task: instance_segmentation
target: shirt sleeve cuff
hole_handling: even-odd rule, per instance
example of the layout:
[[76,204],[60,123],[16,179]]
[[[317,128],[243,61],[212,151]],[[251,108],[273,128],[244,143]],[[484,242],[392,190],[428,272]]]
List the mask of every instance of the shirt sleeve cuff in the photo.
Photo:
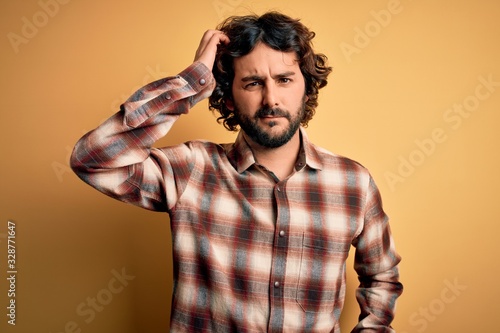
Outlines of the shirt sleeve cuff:
[[212,73],[208,67],[204,64],[198,61],[196,61],[179,74],[189,85],[197,93],[191,97],[190,105],[192,106],[203,99],[209,97],[215,87],[216,83]]

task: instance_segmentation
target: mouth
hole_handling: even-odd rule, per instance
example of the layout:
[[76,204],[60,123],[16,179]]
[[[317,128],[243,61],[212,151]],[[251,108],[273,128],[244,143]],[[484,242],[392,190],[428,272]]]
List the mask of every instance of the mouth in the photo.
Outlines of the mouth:
[[281,123],[280,119],[282,119],[286,117],[275,115],[263,115],[259,117],[259,118],[262,123],[262,125],[267,127],[272,128],[276,126],[280,123]]
[[282,122],[282,119],[285,119],[286,117],[278,115],[263,115],[258,118],[262,123],[267,125],[268,126],[273,127],[278,124]]
[[258,118],[265,119],[271,119],[282,118],[285,116],[275,115],[263,115]]

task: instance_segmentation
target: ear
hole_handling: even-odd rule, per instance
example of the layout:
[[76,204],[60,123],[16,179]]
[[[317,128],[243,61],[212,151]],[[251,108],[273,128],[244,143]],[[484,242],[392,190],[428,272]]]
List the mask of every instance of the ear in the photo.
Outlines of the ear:
[[224,104],[225,102],[225,106],[231,111],[234,111],[234,104],[233,100],[228,98],[229,99],[225,99]]

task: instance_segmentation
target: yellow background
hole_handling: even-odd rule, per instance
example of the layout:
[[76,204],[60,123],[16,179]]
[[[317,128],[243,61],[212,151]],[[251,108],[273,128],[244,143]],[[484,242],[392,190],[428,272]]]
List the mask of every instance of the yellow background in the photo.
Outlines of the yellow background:
[[[493,0],[452,0],[301,1],[297,0],[135,1],[28,0],[0,2],[1,65],[0,264],[0,332],[168,332],[172,271],[168,216],[150,212],[109,199],[80,181],[68,168],[69,152],[79,137],[116,111],[119,105],[139,86],[166,75],[174,75],[190,64],[202,34],[229,15],[278,9],[301,20],[317,33],[315,49],[326,54],[334,68],[329,85],[321,91],[319,108],[308,129],[309,136],[320,146],[355,159],[370,169],[380,188],[398,249],[402,256],[401,275],[406,290],[399,300],[394,326],[400,333],[500,332],[496,321],[499,310],[499,206],[500,42],[500,2]],[[171,133],[158,144],[165,145],[198,138],[227,143],[236,137],[218,125],[203,101],[177,123]],[[17,233],[16,327],[7,324],[7,220],[15,221]],[[353,293],[357,284],[350,257],[347,302],[342,318],[343,331],[348,332],[355,325],[358,309]],[[132,278],[118,293],[109,293],[114,274],[123,270]],[[96,296],[108,303],[92,316],[77,314],[77,309],[91,309],[87,302]],[[483,80],[495,82],[486,87]],[[453,111],[463,107],[462,115]]]

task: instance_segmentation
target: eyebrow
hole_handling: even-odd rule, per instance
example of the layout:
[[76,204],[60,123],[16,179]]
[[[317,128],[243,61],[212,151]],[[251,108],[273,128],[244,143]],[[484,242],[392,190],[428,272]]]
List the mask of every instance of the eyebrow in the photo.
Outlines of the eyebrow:
[[[248,75],[250,76],[243,77],[241,80],[242,82],[257,81],[262,81],[263,79],[263,77],[256,75]],[[275,79],[284,78],[289,77],[295,75],[295,72],[293,71],[286,71],[288,72],[281,73],[276,75],[271,78]]]

